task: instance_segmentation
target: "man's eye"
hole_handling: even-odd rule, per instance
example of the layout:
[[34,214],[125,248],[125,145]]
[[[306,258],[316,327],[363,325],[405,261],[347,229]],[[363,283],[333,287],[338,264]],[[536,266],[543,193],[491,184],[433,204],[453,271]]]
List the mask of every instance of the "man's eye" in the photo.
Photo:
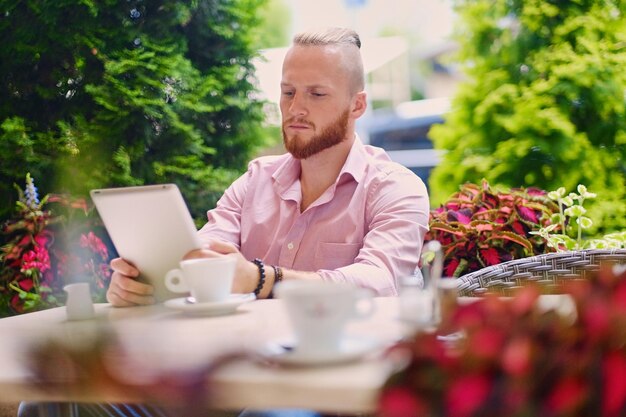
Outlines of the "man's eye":
[[322,97],[327,95],[323,93],[322,93],[312,93],[313,96],[318,97]]
[[293,92],[289,91],[284,91],[283,90],[282,95],[287,96],[293,96]]

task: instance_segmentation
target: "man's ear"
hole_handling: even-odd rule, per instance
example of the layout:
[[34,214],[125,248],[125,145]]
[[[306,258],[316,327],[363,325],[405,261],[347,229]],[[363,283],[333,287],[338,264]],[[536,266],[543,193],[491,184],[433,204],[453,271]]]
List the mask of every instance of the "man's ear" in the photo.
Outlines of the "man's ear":
[[367,99],[365,90],[355,94],[353,98],[353,102],[352,106],[351,113],[352,118],[357,119],[362,116],[365,112],[367,108]]

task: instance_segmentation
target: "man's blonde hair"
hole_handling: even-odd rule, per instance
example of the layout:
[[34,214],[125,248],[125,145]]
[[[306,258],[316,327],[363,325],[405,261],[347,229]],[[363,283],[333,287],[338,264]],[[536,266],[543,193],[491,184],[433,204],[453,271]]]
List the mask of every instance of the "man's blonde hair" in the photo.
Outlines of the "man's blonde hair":
[[324,29],[297,33],[293,39],[293,44],[299,46],[336,46],[340,48],[344,51],[342,64],[345,66],[351,77],[351,88],[352,94],[363,90],[365,85],[365,81],[362,58],[360,54],[361,42],[360,38],[356,31],[348,28],[332,27]]
[[322,29],[322,30],[302,32],[295,35],[293,39],[293,44],[304,46],[315,46],[338,45],[353,45],[360,49],[361,43],[359,35],[353,29],[334,27]]

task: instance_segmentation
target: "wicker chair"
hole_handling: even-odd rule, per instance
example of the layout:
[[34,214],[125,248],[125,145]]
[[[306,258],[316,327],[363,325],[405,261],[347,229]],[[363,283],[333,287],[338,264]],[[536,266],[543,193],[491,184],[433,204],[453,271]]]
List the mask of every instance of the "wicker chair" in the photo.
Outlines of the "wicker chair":
[[607,263],[620,264],[626,264],[626,249],[592,249],[584,250],[550,253],[508,261],[503,263],[483,268],[460,277],[457,280],[457,287],[460,296],[480,296],[486,293],[494,293],[504,295],[509,295],[515,290],[523,286],[525,282],[533,282],[541,285],[544,291],[548,293],[558,292],[560,284],[568,280],[585,279],[588,273],[599,270],[601,264]]

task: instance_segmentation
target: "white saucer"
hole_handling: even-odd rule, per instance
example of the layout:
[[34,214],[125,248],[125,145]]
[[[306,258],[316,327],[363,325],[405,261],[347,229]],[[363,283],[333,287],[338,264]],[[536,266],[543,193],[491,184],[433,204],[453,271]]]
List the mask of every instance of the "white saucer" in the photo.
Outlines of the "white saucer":
[[171,299],[164,302],[165,306],[172,309],[183,312],[190,315],[198,315],[213,316],[231,314],[242,304],[257,299],[253,293],[247,294],[231,294],[227,300],[218,302],[193,303],[189,303],[186,297]]
[[373,339],[361,337],[346,337],[341,343],[338,351],[334,352],[323,352],[319,353],[299,352],[295,344],[288,342],[284,343],[278,342],[272,342],[267,344],[260,352],[263,358],[275,363],[292,366],[311,366],[330,365],[353,362],[358,360],[377,349],[381,348],[381,343]]

